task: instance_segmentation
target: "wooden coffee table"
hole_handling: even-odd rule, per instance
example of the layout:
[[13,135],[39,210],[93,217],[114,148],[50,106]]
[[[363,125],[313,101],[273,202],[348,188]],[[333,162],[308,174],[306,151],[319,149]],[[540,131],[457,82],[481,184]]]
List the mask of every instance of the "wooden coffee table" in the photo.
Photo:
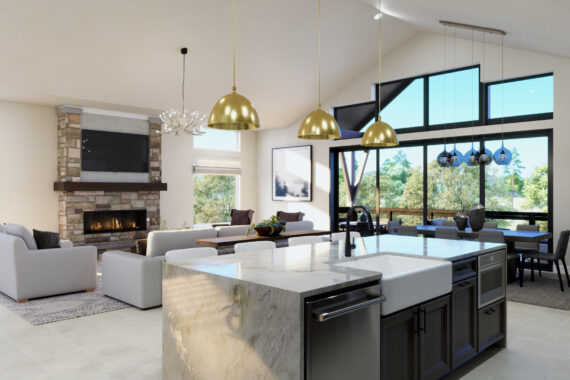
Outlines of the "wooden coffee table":
[[259,241],[263,241],[267,240],[272,241],[276,241],[285,240],[291,237],[296,237],[314,235],[326,235],[330,234],[330,231],[324,230],[300,230],[296,231],[289,231],[283,232],[278,235],[274,236],[242,235],[217,238],[198,239],[197,244],[218,248],[232,246],[238,243]]

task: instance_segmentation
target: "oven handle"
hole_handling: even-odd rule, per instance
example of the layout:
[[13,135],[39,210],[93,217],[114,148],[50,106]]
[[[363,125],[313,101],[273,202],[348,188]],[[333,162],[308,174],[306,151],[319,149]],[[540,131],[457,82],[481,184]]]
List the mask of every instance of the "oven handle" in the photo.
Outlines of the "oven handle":
[[377,297],[369,298],[363,301],[348,305],[341,308],[319,313],[313,313],[313,319],[319,322],[325,322],[334,318],[365,308],[375,304],[383,303],[388,299],[384,296]]

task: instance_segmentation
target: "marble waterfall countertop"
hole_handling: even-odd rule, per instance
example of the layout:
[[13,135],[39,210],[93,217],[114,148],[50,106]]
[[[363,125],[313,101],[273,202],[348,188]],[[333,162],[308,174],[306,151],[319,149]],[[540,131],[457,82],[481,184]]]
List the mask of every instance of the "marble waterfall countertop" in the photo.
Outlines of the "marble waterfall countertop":
[[427,259],[455,261],[498,249],[505,246],[501,244],[461,240],[450,240],[392,235],[382,235],[355,239],[356,248],[352,251],[353,256],[348,258],[344,257],[344,241],[328,242],[290,247],[262,250],[200,259],[174,264],[178,267],[209,274],[276,288],[308,296],[381,278],[380,272],[341,266],[343,262],[376,255],[393,255]]
[[[344,258],[344,241],[322,243],[197,259],[187,262],[163,265],[162,311],[163,315],[163,380],[212,378],[217,379],[237,378],[266,379],[304,379],[304,301],[306,297],[380,279],[385,287],[389,286],[392,275],[411,269],[409,263],[415,261],[417,266],[425,266],[424,260],[456,260],[503,248],[500,244],[435,239],[431,238],[384,235],[356,239],[352,257]],[[390,260],[388,255],[407,256],[417,260]],[[372,263],[379,261],[394,264],[392,268],[377,264],[375,270],[371,270]],[[364,260],[379,259],[386,254],[386,260]],[[382,279],[382,268],[387,275]],[[407,261],[406,265],[396,264]]]

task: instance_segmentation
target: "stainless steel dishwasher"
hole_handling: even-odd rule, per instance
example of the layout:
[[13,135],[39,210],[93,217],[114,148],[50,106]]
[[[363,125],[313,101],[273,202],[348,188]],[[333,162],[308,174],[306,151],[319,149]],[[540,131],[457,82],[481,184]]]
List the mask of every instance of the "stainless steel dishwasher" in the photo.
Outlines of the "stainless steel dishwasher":
[[305,379],[312,380],[358,379],[363,380],[380,378],[380,305],[385,299],[381,294],[380,284],[376,282],[367,284],[359,288],[348,288],[334,293],[309,298],[305,302]]

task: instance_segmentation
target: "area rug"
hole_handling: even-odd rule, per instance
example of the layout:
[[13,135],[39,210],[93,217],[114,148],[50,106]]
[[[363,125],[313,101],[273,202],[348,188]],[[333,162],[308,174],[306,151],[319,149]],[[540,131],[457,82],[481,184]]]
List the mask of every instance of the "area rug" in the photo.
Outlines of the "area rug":
[[570,291],[564,273],[562,273],[564,287],[565,291],[563,293],[560,289],[557,273],[543,272],[541,278],[535,270],[535,281],[531,283],[530,270],[525,270],[524,285],[521,289],[518,280],[512,283],[507,286],[507,300],[517,302],[547,307],[564,310],[570,310]]
[[0,292],[0,304],[6,307],[33,325],[40,325],[70,319],[82,317],[127,308],[131,306],[117,300],[104,296],[101,289],[101,276],[97,275],[97,287],[95,291],[90,293],[83,292],[45,298],[33,299],[26,303],[18,303]]

